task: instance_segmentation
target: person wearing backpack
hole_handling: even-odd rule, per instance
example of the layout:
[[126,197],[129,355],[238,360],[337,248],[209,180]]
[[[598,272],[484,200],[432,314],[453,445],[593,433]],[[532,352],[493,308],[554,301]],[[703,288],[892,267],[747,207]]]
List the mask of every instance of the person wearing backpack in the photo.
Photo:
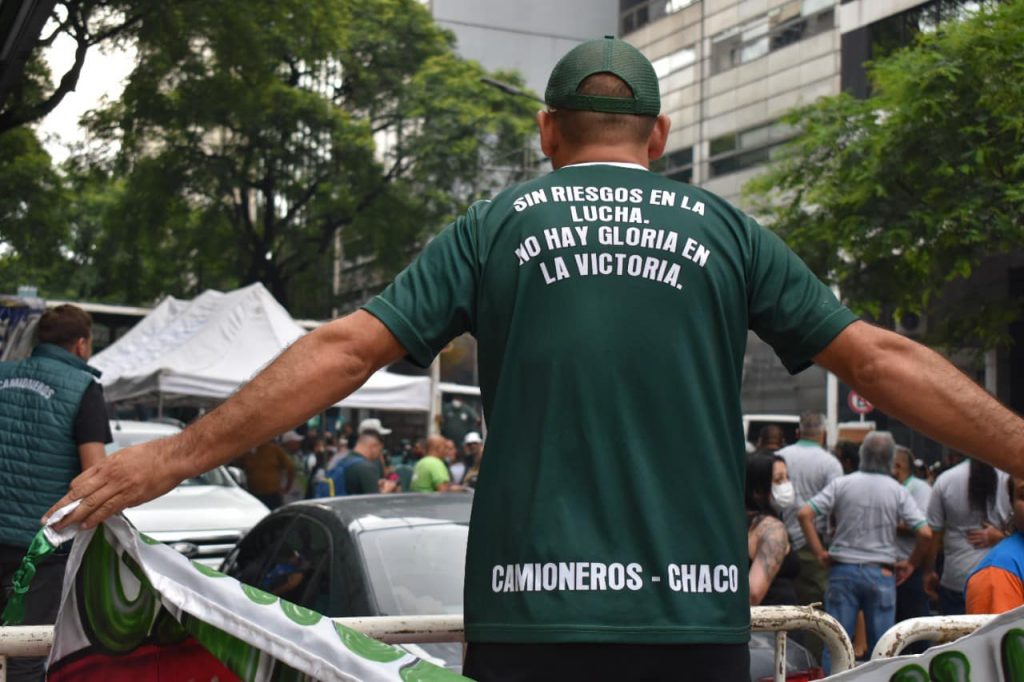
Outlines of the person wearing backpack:
[[334,467],[326,472],[326,476],[315,485],[315,497],[319,497],[396,492],[398,487],[396,482],[385,479],[383,473],[383,442],[380,434],[374,431],[365,431],[359,435],[355,446],[349,454],[336,463]]

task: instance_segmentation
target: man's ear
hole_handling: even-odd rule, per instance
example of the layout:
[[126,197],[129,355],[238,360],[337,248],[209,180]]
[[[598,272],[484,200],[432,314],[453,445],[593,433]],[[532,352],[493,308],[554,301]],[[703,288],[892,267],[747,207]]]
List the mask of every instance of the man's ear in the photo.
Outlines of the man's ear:
[[540,136],[541,148],[546,157],[550,159],[554,157],[558,149],[560,142],[560,134],[557,123],[550,111],[542,110],[536,114],[536,120]]
[[85,361],[89,360],[92,354],[92,338],[82,337],[75,341],[75,343],[72,348],[72,354]]
[[653,129],[648,140],[648,158],[651,162],[661,157],[664,153],[671,124],[671,120],[668,115],[660,114],[657,118]]

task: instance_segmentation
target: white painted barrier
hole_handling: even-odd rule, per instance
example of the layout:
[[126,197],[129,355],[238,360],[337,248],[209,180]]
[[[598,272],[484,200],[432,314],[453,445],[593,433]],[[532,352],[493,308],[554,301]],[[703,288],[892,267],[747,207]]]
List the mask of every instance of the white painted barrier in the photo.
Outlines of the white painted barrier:
[[[852,668],[854,660],[852,645],[839,623],[828,614],[810,607],[786,606],[751,607],[752,631],[776,633],[775,664],[775,679],[780,682],[785,681],[786,633],[801,630],[811,632],[823,640],[831,652],[834,670],[839,671]],[[339,618],[333,620],[381,641],[392,644],[407,643],[463,642],[463,618],[456,616],[369,617],[365,618]],[[16,627],[0,627],[0,682],[6,681],[6,656],[46,656],[49,652],[53,638],[53,626],[20,626]]]
[[991,615],[962,615],[958,616],[939,616],[908,619],[897,624],[885,632],[877,643],[871,655],[871,660],[896,657],[909,645],[919,641],[929,641],[935,644],[950,642],[972,633],[979,628],[987,624],[997,616]]

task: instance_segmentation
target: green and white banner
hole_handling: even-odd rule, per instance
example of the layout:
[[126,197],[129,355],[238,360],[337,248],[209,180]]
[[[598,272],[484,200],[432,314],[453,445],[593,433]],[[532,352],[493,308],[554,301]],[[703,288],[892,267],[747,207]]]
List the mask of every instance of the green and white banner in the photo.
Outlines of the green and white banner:
[[845,682],[1024,682],[1024,606],[1001,615],[975,632],[949,644],[930,648],[922,654],[873,661],[850,671],[828,677],[828,681]]
[[330,619],[193,562],[168,547],[139,533],[122,517],[114,517],[95,530],[78,532],[68,563],[61,606],[48,665],[48,679],[57,682],[154,682],[171,680],[267,682],[313,680],[336,680],[350,682],[441,682],[467,679],[421,660],[402,649],[387,645],[340,625]]

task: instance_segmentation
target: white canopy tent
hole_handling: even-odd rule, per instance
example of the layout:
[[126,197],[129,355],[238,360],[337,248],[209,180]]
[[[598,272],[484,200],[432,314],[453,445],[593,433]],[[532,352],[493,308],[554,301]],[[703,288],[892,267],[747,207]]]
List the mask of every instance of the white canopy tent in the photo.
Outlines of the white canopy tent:
[[[209,290],[190,301],[168,297],[126,334],[91,360],[91,364],[103,372],[102,382],[108,402],[139,401],[156,402],[162,405],[183,404],[207,404],[221,401],[229,396],[305,332],[262,285],[258,283],[227,293]],[[431,387],[429,378],[393,374],[382,370],[374,374],[366,384],[340,403],[341,407],[404,411],[430,411]]]

